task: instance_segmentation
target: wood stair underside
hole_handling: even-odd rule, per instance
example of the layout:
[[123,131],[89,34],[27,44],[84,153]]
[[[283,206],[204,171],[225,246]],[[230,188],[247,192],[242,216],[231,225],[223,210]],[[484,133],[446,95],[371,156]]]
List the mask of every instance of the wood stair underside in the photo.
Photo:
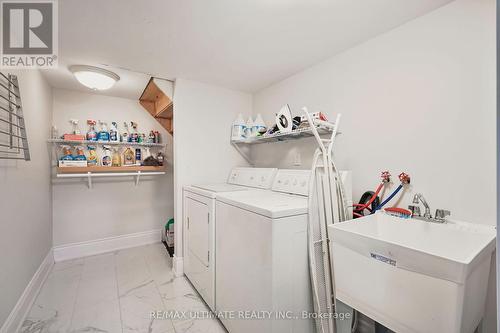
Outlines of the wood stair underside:
[[168,131],[173,136],[173,103],[172,99],[163,92],[155,83],[153,78],[151,78],[139,99],[139,103]]

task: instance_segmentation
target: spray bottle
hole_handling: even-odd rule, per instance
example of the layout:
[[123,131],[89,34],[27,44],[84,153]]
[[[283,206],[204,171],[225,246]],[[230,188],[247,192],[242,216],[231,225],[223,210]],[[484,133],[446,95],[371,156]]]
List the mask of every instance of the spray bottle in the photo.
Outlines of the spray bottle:
[[92,146],[91,145],[87,146],[88,150],[88,154],[87,161],[88,166],[97,166],[98,162],[98,157],[96,151],[96,146]]
[[74,160],[74,159],[71,148],[72,147],[65,145],[62,146],[63,152],[63,156],[59,159],[63,161],[66,160]]
[[99,120],[99,122],[101,129],[99,133],[98,134],[98,141],[110,141],[110,135],[107,129],[107,123],[103,121]]
[[95,130],[96,121],[90,119],[86,121],[89,126],[89,130],[87,133],[87,140],[92,141],[97,141],[97,133]]
[[80,161],[84,161],[87,160],[87,159],[84,152],[84,148],[81,146],[77,146],[76,149],[76,157],[75,155],[74,160]]
[[119,140],[117,125],[116,121],[111,123],[110,132],[110,141],[114,142],[118,142]]
[[130,133],[129,129],[128,124],[127,122],[123,122],[125,131],[121,134],[121,141],[124,142],[130,142],[129,133]]
[[79,135],[80,135],[80,131],[78,125],[79,121],[76,119],[70,119],[70,123],[71,123],[73,128],[72,130],[72,134]]
[[131,122],[132,130],[133,128],[131,135],[131,142],[138,142],[138,137],[139,135],[137,131],[138,124],[134,122]]
[[111,154],[110,147],[105,145],[104,147],[103,145],[103,155],[101,159],[101,162],[102,166],[109,166],[109,168],[112,164],[112,159]]

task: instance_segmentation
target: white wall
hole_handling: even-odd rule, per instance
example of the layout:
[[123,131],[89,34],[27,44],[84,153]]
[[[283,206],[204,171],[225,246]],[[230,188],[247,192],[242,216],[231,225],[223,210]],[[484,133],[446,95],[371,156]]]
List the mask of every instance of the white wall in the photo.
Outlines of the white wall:
[[160,229],[173,215],[173,201],[172,138],[148,112],[141,107],[137,100],[83,93],[69,90],[54,89],[54,122],[60,134],[71,132],[70,118],[79,119],[81,133],[87,133],[86,119],[105,120],[109,125],[113,120],[119,124],[119,132],[123,132],[123,121],[134,121],[138,123],[138,131],[148,133],[152,129],[159,130],[162,140],[167,143],[167,175],[141,178],[139,185],[135,186],[132,178],[102,178],[93,180],[93,188],[89,190],[85,182],[78,179],[53,179],[54,241],[55,246],[151,230]]
[[[353,170],[354,199],[358,200],[363,191],[375,189],[381,171],[390,170],[394,176],[394,183],[398,182],[396,175],[402,171],[408,172],[412,177],[411,189],[399,206],[406,207],[413,192],[422,192],[430,203],[432,209],[443,208],[451,210],[453,218],[492,226],[496,224],[495,162],[496,158],[495,133],[496,108],[495,55],[495,0],[458,0],[340,54],[255,94],[254,101],[254,114],[262,113],[269,124],[274,121],[274,115],[284,103],[289,103],[294,114],[299,114],[301,106],[307,106],[310,111],[323,111],[333,120],[338,112],[343,115],[340,127],[341,132],[335,150],[339,168]],[[300,152],[303,168],[309,168],[315,143],[311,138],[300,142],[260,145],[252,151],[258,166],[292,167],[295,154]],[[488,332],[493,332],[495,309],[490,298],[489,307]],[[492,282],[489,294],[494,297],[494,287]]]
[[32,70],[10,72],[18,75],[31,158],[31,161],[0,160],[0,268],[0,327],[3,324],[29,282],[52,246],[52,223],[49,151],[46,141],[49,136],[51,120],[52,102],[52,94],[51,89],[39,71]]
[[[495,75],[495,23],[494,0],[459,0],[369,41],[257,93],[254,100],[254,113],[262,113],[270,124],[282,104],[289,103],[294,113],[299,115],[301,106],[307,106],[310,111],[323,110],[332,120],[338,112],[343,114],[340,128],[342,132],[335,150],[339,167],[352,169],[354,173],[354,195],[357,200],[365,190],[376,188],[381,170],[389,169],[395,177],[401,170],[412,174],[412,192],[422,192],[434,208],[446,208],[451,210],[455,218],[490,225],[495,224]],[[261,165],[292,166],[294,151],[299,150],[304,167],[309,168],[314,145],[314,140],[288,144],[263,145],[254,151],[256,161]]]
[[183,186],[198,183],[225,182],[231,169],[236,166],[246,166],[247,164],[241,156],[230,144],[230,135],[232,123],[239,113],[250,116],[252,109],[252,95],[183,79],[178,79],[175,84],[174,105],[174,136],[175,189],[176,243],[176,257],[182,257],[182,222],[182,192]]

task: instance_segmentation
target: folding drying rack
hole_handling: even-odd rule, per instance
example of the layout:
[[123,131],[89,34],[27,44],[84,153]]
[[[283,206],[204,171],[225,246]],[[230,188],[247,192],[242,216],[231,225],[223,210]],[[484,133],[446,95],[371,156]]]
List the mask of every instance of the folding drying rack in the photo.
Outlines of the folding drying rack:
[[0,159],[19,160],[30,161],[30,154],[25,124],[22,107],[21,96],[17,76],[0,72]]

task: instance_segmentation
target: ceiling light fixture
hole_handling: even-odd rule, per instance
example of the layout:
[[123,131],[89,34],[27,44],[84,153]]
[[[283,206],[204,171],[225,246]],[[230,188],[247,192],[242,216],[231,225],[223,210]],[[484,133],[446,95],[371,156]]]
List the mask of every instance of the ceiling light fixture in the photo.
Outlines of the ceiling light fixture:
[[116,82],[120,80],[120,77],[116,74],[110,71],[100,68],[91,66],[83,65],[74,65],[69,67],[69,69],[73,74],[78,81],[83,85],[91,89],[96,90],[106,90],[111,88]]

